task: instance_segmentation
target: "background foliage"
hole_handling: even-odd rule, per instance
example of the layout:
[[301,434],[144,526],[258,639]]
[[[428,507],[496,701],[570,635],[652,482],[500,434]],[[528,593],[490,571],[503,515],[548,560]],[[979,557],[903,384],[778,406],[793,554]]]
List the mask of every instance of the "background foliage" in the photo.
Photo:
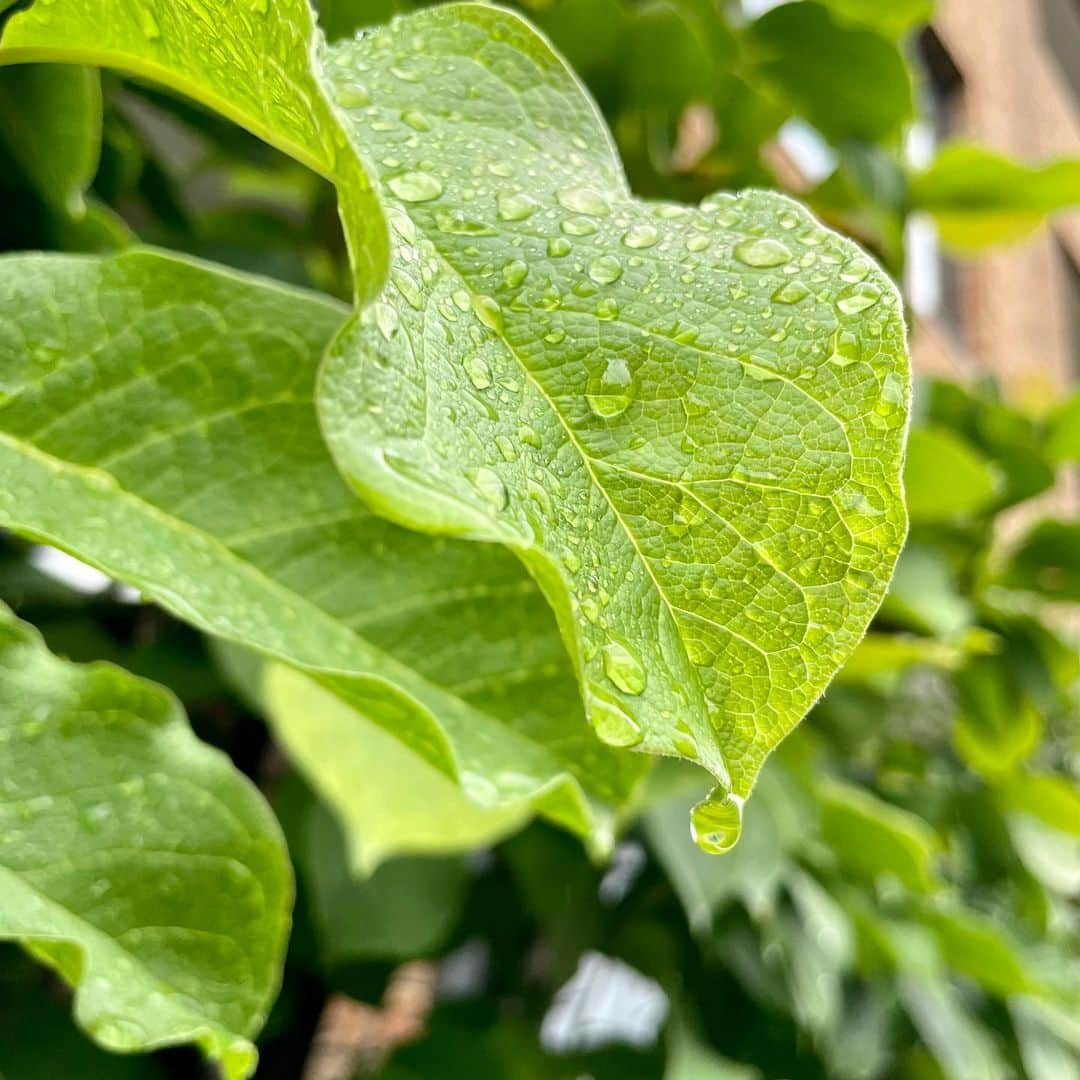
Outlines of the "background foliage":
[[[1080,1077],[1080,674],[1074,605],[1080,601],[1080,530],[1025,503],[1051,490],[1079,458],[1077,398],[1029,416],[1001,398],[993,386],[920,385],[905,477],[913,528],[889,595],[869,635],[811,716],[771,761],[748,808],[742,841],[729,856],[708,860],[686,841],[686,810],[700,795],[700,779],[676,766],[654,769],[610,867],[592,864],[577,838],[538,823],[468,857],[396,858],[360,879],[338,821],[287,766],[263,723],[246,662],[114,585],[90,594],[56,581],[40,548],[6,537],[0,562],[0,596],[72,661],[112,660],[175,691],[200,738],[221,748],[269,794],[294,858],[300,895],[282,994],[262,1036],[260,1077],[300,1076],[323,1005],[337,993],[394,1010],[405,960],[437,963],[438,992],[423,1035],[390,1055],[397,1036],[376,1024],[366,1038],[360,1074],[393,1077],[840,1077]],[[1078,163],[1010,163],[979,147],[951,147],[919,172],[906,164],[903,133],[919,114],[925,80],[913,43],[930,4],[796,0],[752,19],[698,0],[537,0],[523,7],[572,62],[606,113],[637,193],[695,201],[719,188],[783,185],[772,140],[793,118],[811,125],[836,154],[836,170],[805,195],[818,214],[865,245],[899,278],[904,266],[904,223],[914,211],[934,214],[946,242],[967,252],[1021,236],[1054,210],[1080,201]],[[7,250],[112,251],[142,240],[347,297],[349,277],[331,186],[222,119],[127,78],[81,69],[0,68],[0,242]],[[108,1057],[74,1035],[62,987],[6,945],[0,977],[0,1074],[11,1080],[38,1075],[193,1076],[201,1066],[183,1050],[134,1059]],[[386,19],[405,4],[323,0],[320,19],[331,38]]]

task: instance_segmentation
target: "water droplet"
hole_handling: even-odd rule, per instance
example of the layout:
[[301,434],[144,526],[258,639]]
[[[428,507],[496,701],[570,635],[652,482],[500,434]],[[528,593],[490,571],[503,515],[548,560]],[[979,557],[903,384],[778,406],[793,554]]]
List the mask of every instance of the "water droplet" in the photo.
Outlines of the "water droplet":
[[622,241],[625,246],[634,249],[645,249],[653,246],[660,240],[660,233],[656,227],[648,223],[634,225],[624,234]]
[[710,854],[722,854],[732,849],[738,840],[741,833],[744,799],[718,786],[706,799],[694,806],[691,812],[691,832],[694,840],[702,850]]
[[639,725],[617,704],[595,696],[590,699],[589,715],[594,729],[601,740],[609,745],[626,748],[637,745],[643,740],[643,734]]
[[527,425],[522,425],[519,430],[519,439],[525,444],[538,449],[542,446],[541,438],[537,432],[531,427]]
[[406,125],[415,130],[421,132],[429,131],[431,126],[430,122],[424,114],[416,110],[407,110],[402,113],[402,120]]
[[478,295],[473,298],[473,307],[477,316],[483,324],[496,333],[500,333],[504,325],[502,310],[499,304],[493,297],[486,295]]
[[574,186],[561,189],[557,193],[557,199],[563,207],[576,213],[594,216],[604,216],[610,211],[607,201],[598,193],[591,188]]
[[378,328],[385,340],[390,341],[396,333],[399,327],[399,317],[395,308],[388,304],[380,302],[374,305],[374,317]]
[[339,104],[346,108],[361,108],[370,104],[370,94],[366,86],[357,82],[350,82],[337,88],[335,96]]
[[476,389],[481,390],[489,388],[492,384],[492,380],[490,368],[486,360],[478,354],[468,354],[463,361],[463,365],[471,382]]
[[598,228],[597,224],[589,218],[585,217],[573,217],[563,221],[560,226],[563,232],[569,235],[576,236],[586,236],[597,232]]
[[404,201],[416,203],[434,200],[443,194],[443,184],[437,177],[425,172],[408,172],[388,180],[388,185],[393,193]]
[[809,294],[808,286],[797,280],[790,280],[773,293],[772,300],[777,303],[784,304],[795,304],[806,298]]
[[508,437],[504,435],[497,435],[495,438],[496,445],[505,461],[510,462],[517,459],[517,452],[512,440]]
[[614,639],[604,646],[602,651],[604,672],[608,678],[619,690],[631,695],[640,695],[645,689],[647,682],[647,673],[638,655],[627,645]]
[[599,319],[607,321],[617,318],[619,314],[619,305],[613,298],[603,298],[597,303],[596,314]]
[[870,271],[870,264],[864,259],[860,258],[856,258],[846,265],[840,276],[845,282],[856,283],[863,281],[868,275]]
[[735,247],[733,253],[736,259],[751,267],[760,268],[769,268],[783,265],[790,261],[791,254],[788,248],[779,242],[766,238],[752,238],[743,241]]
[[865,282],[855,286],[837,300],[837,307],[844,315],[856,315],[876,305],[882,297],[881,289],[872,282]]
[[547,253],[550,257],[559,258],[567,256],[572,251],[572,246],[569,240],[562,237],[553,237],[548,240],[547,247]]
[[498,474],[488,467],[479,467],[466,475],[469,480],[483,498],[497,510],[503,510],[508,504],[508,495],[507,488]]
[[523,193],[504,192],[497,195],[497,211],[500,218],[507,221],[520,221],[526,219],[538,209],[538,203],[531,197]]
[[503,278],[505,283],[508,288],[515,288],[521,285],[528,274],[528,266],[523,260],[515,260],[506,264],[503,268]]
[[544,339],[548,344],[557,345],[566,339],[566,332],[560,328],[552,331],[545,335]]
[[709,245],[709,238],[705,234],[699,233],[694,233],[686,240],[686,246],[689,251],[697,253],[705,250]]
[[598,284],[611,284],[618,280],[623,274],[623,268],[619,259],[611,255],[601,255],[592,260],[588,268],[589,277]]

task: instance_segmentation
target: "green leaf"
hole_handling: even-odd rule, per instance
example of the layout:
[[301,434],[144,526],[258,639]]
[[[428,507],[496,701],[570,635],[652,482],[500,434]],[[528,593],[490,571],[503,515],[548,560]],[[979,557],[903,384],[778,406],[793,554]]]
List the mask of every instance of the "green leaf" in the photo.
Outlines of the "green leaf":
[[872,884],[880,878],[894,878],[914,893],[931,892],[939,885],[935,865],[941,850],[941,843],[932,828],[918,816],[880,799],[867,790],[835,780],[828,780],[819,785],[822,837],[846,872]]
[[1080,602],[1080,522],[1047,520],[1038,524],[1028,533],[999,576],[999,582],[1009,588],[1040,594],[1051,600],[1074,603]]
[[87,68],[40,65],[16,70],[0,68],[0,140],[7,144],[21,170],[51,208],[75,219],[83,217],[87,210],[85,194],[97,170],[101,142],[102,110],[100,79],[97,72]]
[[889,0],[883,4],[880,0],[818,0],[840,20],[862,25],[891,37],[898,37],[918,26],[929,22],[934,12],[934,0]]
[[[358,960],[402,960],[429,955],[443,944],[461,913],[468,871],[462,858],[399,858],[383,864],[366,880],[358,878],[349,866],[345,838],[336,820],[324,805],[310,798],[297,836],[290,838],[290,845],[308,891],[311,910],[323,958],[330,967]],[[356,776],[373,767],[371,761]]]
[[387,235],[381,209],[358,157],[350,151],[334,110],[320,88],[313,55],[315,22],[308,0],[252,0],[214,6],[212,12],[202,5],[178,4],[171,0],[56,0],[14,13],[4,28],[0,50],[0,64],[53,61],[111,67],[163,84],[223,114],[337,183],[359,297],[378,289],[387,265]]
[[995,500],[1000,488],[999,480],[991,465],[966,442],[948,429],[913,429],[908,441],[907,458],[904,471],[904,481],[908,510],[913,523],[927,523],[974,515],[990,506]]
[[[418,821],[414,813],[439,785],[452,790],[461,813],[520,821],[535,803],[602,849],[611,844],[615,811],[628,797],[646,762],[602,747],[584,722],[571,673],[546,604],[515,558],[497,548],[439,541],[403,531],[373,516],[340,480],[321,438],[312,401],[318,357],[345,313],[339,305],[290,289],[172,257],[140,251],[105,260],[31,256],[0,260],[0,469],[7,480],[0,494],[0,524],[65,550],[144,594],[202,630],[302,668],[355,712],[346,800],[356,809],[375,799],[382,823],[405,851],[423,847],[417,835],[450,849],[478,838],[457,835],[450,819]],[[321,723],[318,712],[280,715],[271,697],[271,710],[318,791],[351,819],[357,811],[340,806],[337,749],[314,756],[310,750]],[[403,804],[394,803],[395,772],[369,773],[363,761],[381,732],[404,760],[417,757],[413,785],[400,785]],[[391,851],[369,837],[351,840],[373,860]]]
[[912,207],[932,212],[944,243],[961,252],[976,252],[991,245],[1016,241],[1035,230],[1052,214],[1080,205],[1080,159],[1063,159],[1036,166],[1022,165],[977,145],[958,143],[945,147],[928,169],[912,178],[910,193]]
[[1053,413],[1049,419],[1048,424],[1046,451],[1051,461],[1058,463],[1075,462],[1080,461],[1080,392],[1070,398]]
[[[430,10],[331,49],[327,66],[343,106],[362,80],[366,104],[348,108],[353,137],[374,162],[396,240],[391,282],[376,305],[343,330],[326,359],[319,389],[322,425],[340,467],[376,511],[413,528],[505,543],[523,559],[554,607],[583,684],[591,722],[606,742],[698,760],[739,797],[746,796],[766,755],[800,718],[857,642],[881,596],[905,529],[898,479],[908,396],[902,324],[894,288],[855,247],[822,229],[796,205],[776,195],[716,196],[699,210],[633,200],[594,108],[560,60],[521,20],[487,7],[464,5]],[[719,815],[738,817],[734,800]]]
[[897,136],[903,124],[913,117],[912,79],[897,44],[863,27],[840,22],[820,3],[804,2],[784,4],[766,13],[748,27],[747,38],[753,50],[754,72],[830,141],[839,142],[852,137],[873,142]]
[[120,1052],[195,1041],[233,1077],[250,1076],[257,1056],[251,1043],[278,988],[293,888],[281,832],[261,797],[222,755],[195,740],[175,699],[164,690],[106,664],[76,666],[51,656],[33,630],[1,609],[0,616],[0,786],[0,885],[0,937],[21,941],[76,988],[76,1019],[103,1047]]

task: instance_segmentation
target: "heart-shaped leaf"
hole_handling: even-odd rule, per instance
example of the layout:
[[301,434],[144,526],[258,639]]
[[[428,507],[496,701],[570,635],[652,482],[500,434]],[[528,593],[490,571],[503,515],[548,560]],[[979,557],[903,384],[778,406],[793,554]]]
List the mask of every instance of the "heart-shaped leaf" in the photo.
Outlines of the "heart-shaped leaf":
[[[310,778],[348,824],[354,860],[366,869],[390,852],[464,848],[505,833],[537,808],[605,850],[612,842],[615,816],[645,764],[601,747],[583,722],[573,679],[547,606],[516,560],[500,548],[442,541],[406,532],[371,515],[340,479],[321,439],[312,402],[318,358],[346,312],[340,306],[297,291],[144,251],[104,260],[32,256],[0,259],[0,471],[0,525],[68,550],[202,629],[305,670],[272,686],[265,703]],[[328,750],[327,724],[337,724]]]
[[319,391],[324,430],[342,470],[379,512],[411,527],[502,542],[517,551],[552,601],[581,677],[593,726],[608,743],[698,760],[736,799],[708,807],[698,825],[722,846],[765,756],[802,716],[858,641],[882,596],[905,531],[899,475],[909,397],[904,332],[896,291],[866,256],[783,197],[764,193],[714,197],[699,209],[644,203],[630,196],[596,110],[564,65],[522,20],[491,8],[463,5],[430,10],[331,49],[327,67],[356,142],[377,175],[395,238],[390,282],[379,301],[343,332],[327,359]]

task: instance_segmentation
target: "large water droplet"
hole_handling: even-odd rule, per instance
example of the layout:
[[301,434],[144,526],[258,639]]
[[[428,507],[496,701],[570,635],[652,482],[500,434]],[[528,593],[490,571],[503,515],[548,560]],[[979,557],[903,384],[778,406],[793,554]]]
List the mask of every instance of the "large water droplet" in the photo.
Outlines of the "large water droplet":
[[654,246],[660,239],[659,229],[650,224],[645,223],[632,226],[623,236],[622,241],[627,247],[635,249],[645,249]]
[[619,259],[611,255],[601,255],[592,260],[588,268],[589,277],[598,284],[611,284],[618,280],[623,274],[623,268]]
[[792,280],[787,282],[772,295],[772,300],[777,303],[784,304],[795,304],[806,298],[809,294],[808,286],[797,280]]
[[478,354],[468,354],[463,361],[463,365],[472,384],[476,389],[481,390],[489,388],[492,384],[492,380],[490,368],[486,360]]
[[416,203],[434,200],[443,194],[443,184],[438,178],[428,173],[419,171],[405,173],[389,180],[388,185],[393,193],[404,201]]
[[732,849],[740,837],[744,799],[719,786],[706,799],[694,806],[691,812],[691,833],[695,841],[702,850],[710,854],[722,854]]
[[565,257],[571,252],[572,248],[571,242],[563,237],[553,237],[548,240],[547,247],[547,254],[552,257],[557,258]]
[[526,219],[538,209],[538,203],[531,197],[523,193],[512,193],[502,192],[497,197],[497,211],[500,218],[507,221],[520,221]]
[[483,498],[497,510],[503,510],[508,505],[508,495],[507,488],[498,474],[488,467],[480,467],[470,472],[467,477]]
[[485,326],[497,333],[502,331],[504,323],[501,307],[493,297],[486,295],[479,295],[473,298],[473,305],[476,315]]
[[604,216],[610,211],[607,201],[598,193],[591,188],[574,186],[561,189],[557,192],[557,199],[563,207],[576,213],[594,216]]
[[858,314],[876,305],[882,297],[881,289],[872,282],[865,282],[855,286],[837,300],[837,307],[843,314],[850,315]]
[[349,82],[337,88],[335,96],[339,104],[346,108],[362,108],[370,104],[370,94],[366,86],[357,82]]
[[618,705],[605,699],[592,697],[590,701],[589,715],[594,729],[601,740],[609,745],[626,748],[638,745],[643,740],[643,734],[639,725]]
[[408,126],[417,131],[424,132],[430,130],[431,124],[427,117],[422,113],[416,110],[407,110],[402,113],[402,121]]
[[757,268],[768,268],[783,265],[790,261],[791,253],[787,247],[779,242],[766,238],[752,238],[743,241],[735,247],[733,253],[735,258],[747,265]]
[[647,673],[638,655],[625,643],[614,640],[603,646],[603,665],[606,676],[619,690],[631,695],[640,695],[645,689],[647,682]]
[[515,288],[521,285],[528,274],[528,267],[526,263],[519,259],[507,263],[503,268],[503,279],[508,288]]

